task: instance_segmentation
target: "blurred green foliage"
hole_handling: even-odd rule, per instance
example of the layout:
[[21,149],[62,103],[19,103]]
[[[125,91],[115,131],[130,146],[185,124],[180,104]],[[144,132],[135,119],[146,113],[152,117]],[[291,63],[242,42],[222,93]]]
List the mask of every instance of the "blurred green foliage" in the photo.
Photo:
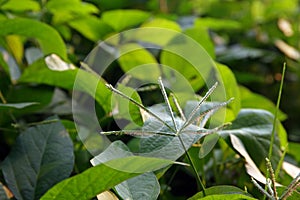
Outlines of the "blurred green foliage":
[[[99,77],[77,67],[97,44],[115,34],[138,27],[159,27],[177,31],[186,34],[200,44],[213,59],[222,75],[228,97],[236,97],[235,102],[227,107],[228,114],[226,120],[234,122],[234,130],[246,148],[251,158],[262,173],[267,173],[263,161],[269,142],[262,133],[270,134],[272,116],[269,112],[274,113],[277,96],[283,63],[287,63],[287,72],[285,78],[281,108],[277,118],[283,123],[278,127],[279,138],[276,142],[276,150],[280,155],[276,155],[272,164],[276,165],[283,150],[287,151],[286,160],[296,165],[300,164],[299,154],[300,128],[298,121],[300,117],[300,69],[300,1],[293,0],[133,0],[0,0],[0,164],[1,168],[0,185],[0,199],[8,198],[3,185],[7,185],[17,199],[38,199],[55,184],[68,177],[72,168],[78,179],[66,179],[46,195],[56,194],[58,188],[69,183],[72,192],[80,179],[87,187],[95,187],[86,177],[101,174],[91,167],[90,160],[93,156],[85,147],[87,143],[95,145],[92,153],[100,153],[109,145],[105,139],[95,142],[91,139],[78,137],[72,113],[71,99],[76,75],[80,73],[80,82],[76,89],[92,95],[96,91],[95,99],[99,123],[107,130],[114,130],[116,125],[110,114],[111,110],[111,92],[105,88],[104,82],[115,83],[122,75],[138,65],[150,63],[170,65],[181,73],[189,82],[196,93],[202,95],[206,88],[201,76],[195,76],[195,71],[188,62],[171,53],[151,51],[143,46],[148,40],[141,38],[142,44],[124,40],[112,41],[112,47],[125,51],[139,45],[139,50],[125,55],[114,61],[103,75],[103,80],[97,82]],[[228,194],[228,190],[234,193],[236,198],[251,194],[255,197],[262,198],[251,182],[244,163],[248,162],[241,150],[224,129],[223,136],[214,149],[204,159],[199,159],[199,150],[197,146],[190,147],[189,152],[199,168],[198,173],[202,176],[211,195],[218,194]],[[156,173],[161,189],[159,199],[185,199],[196,194],[196,183],[189,169],[173,165],[169,170],[165,169]],[[91,196],[108,189],[133,176],[129,173],[118,173],[102,165],[98,168],[118,179],[113,182],[103,182],[102,187],[89,192]],[[60,64],[66,67],[65,71],[50,70],[45,59],[50,54],[57,54]],[[147,104],[160,103],[161,99],[155,90],[148,99],[144,100],[148,93],[134,93],[134,98]],[[134,150],[138,141],[122,136],[111,136],[110,140],[115,141],[120,139]],[[279,173],[278,182],[288,185],[291,180],[291,173],[283,170]],[[158,44],[167,43],[171,36],[165,35],[153,35]],[[168,160],[159,160],[156,166],[140,170],[143,172],[160,168],[165,163],[173,164]],[[135,117],[135,121],[142,123],[140,114],[138,109],[130,107],[130,111]],[[240,188],[247,187],[248,193],[232,186],[232,188],[214,186],[223,184],[234,185]],[[151,78],[148,74],[132,74],[136,80]],[[21,174],[28,171],[27,179],[13,178],[12,173]],[[47,178],[52,176],[55,170],[61,177],[47,182]],[[63,163],[65,167],[59,166],[55,159],[62,161],[66,157],[70,158]],[[132,158],[138,164],[146,162],[143,158]],[[187,102],[191,99],[185,94],[177,94]],[[48,116],[58,115],[55,122],[49,121]],[[131,92],[131,88],[121,85],[122,91]],[[96,130],[85,127],[87,136]],[[24,188],[15,188],[16,183],[23,184]],[[54,136],[39,138],[37,134]],[[258,132],[254,132],[256,125],[261,128]],[[285,150],[287,141],[288,136],[290,146]],[[39,142],[44,149],[38,152]],[[120,187],[114,192],[122,194]],[[22,166],[13,168],[10,163]],[[29,155],[27,161],[21,154]],[[203,195],[199,192],[193,199]],[[26,187],[33,182],[28,192]],[[153,75],[161,72],[153,70]],[[179,161],[186,161],[182,156]]]

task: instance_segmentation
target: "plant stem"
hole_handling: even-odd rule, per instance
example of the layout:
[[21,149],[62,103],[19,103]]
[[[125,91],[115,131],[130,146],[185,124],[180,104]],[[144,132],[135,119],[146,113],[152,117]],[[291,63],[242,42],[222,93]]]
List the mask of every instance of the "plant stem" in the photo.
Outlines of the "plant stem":
[[284,79],[286,68],[286,63],[284,63],[280,85],[279,92],[277,100],[276,108],[274,116],[273,126],[272,133],[271,137],[269,150],[268,159],[271,160],[272,155],[273,147],[275,136],[276,125],[277,119],[280,103],[282,92]]
[[191,157],[188,152],[186,148],[180,135],[178,135],[179,141],[180,139],[181,144],[184,149],[186,155],[188,159],[195,174],[198,185],[200,186],[203,192],[203,196],[206,196],[206,190],[204,185],[200,177],[192,160]]
[[3,103],[6,104],[7,102],[3,95],[1,91],[0,92],[0,98]]
[[[280,103],[283,87],[284,78],[286,69],[286,63],[284,63],[283,67],[281,80],[280,85],[277,101],[276,105],[276,109],[274,114],[274,118],[272,132],[270,142],[269,150],[268,155],[268,159],[271,161],[272,154],[275,137],[275,134],[277,118],[279,109]],[[269,171],[267,171],[266,178],[267,180],[269,177]],[[264,195],[263,200],[265,200],[266,196],[267,195]],[[267,190],[267,186],[266,185],[265,190]]]

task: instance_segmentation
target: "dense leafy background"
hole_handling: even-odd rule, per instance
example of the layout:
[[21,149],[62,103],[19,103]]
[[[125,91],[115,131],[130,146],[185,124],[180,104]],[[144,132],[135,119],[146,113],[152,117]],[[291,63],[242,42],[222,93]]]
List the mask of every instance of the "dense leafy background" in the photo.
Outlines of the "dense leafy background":
[[[113,43],[112,47],[123,51],[134,48],[140,48],[121,57],[110,65],[99,83],[99,77],[78,67],[97,43],[119,32],[139,27],[157,27],[166,28],[184,33],[199,43],[214,60],[224,82],[227,97],[234,97],[235,101],[227,106],[226,121],[232,121],[232,126],[210,137],[202,138],[187,150],[207,188],[207,194],[214,198],[224,199],[241,198],[249,199],[263,197],[250,181],[250,175],[258,180],[266,173],[265,158],[268,154],[275,110],[274,102],[276,102],[283,63],[288,63],[284,86],[282,104],[278,116],[277,135],[273,149],[272,164],[275,169],[288,143],[285,161],[300,166],[299,148],[300,134],[299,120],[300,32],[300,6],[298,0],[252,0],[248,1],[198,0],[58,0],[0,0],[0,199],[6,199],[13,196],[18,199],[91,199],[100,193],[110,189],[120,198],[145,199],[197,199],[204,196],[198,187],[192,170],[185,166],[174,164],[174,160],[188,162],[181,148],[161,148],[169,142],[180,147],[178,140],[162,136],[141,140],[128,136],[108,136],[111,143],[108,148],[108,139],[97,141],[92,138],[79,138],[72,116],[72,94],[75,78],[79,82],[74,89],[94,96],[97,110],[97,117],[104,130],[116,130],[117,126],[111,116],[111,93],[104,85],[105,81],[113,84],[125,73],[136,66],[149,63],[169,65],[181,73],[199,96],[204,95],[206,90],[202,77],[195,75],[195,69],[185,60],[167,51],[157,52],[145,48],[144,43],[164,44],[173,38],[169,35],[153,35],[151,39],[139,38],[142,43],[132,43],[126,40]],[[149,92],[134,92],[133,98],[150,106],[157,104],[151,108],[166,120],[170,119],[166,114],[159,89]],[[300,168],[287,168],[280,170],[277,181],[286,187]],[[182,93],[177,93],[184,112],[187,116],[197,103],[195,98]],[[135,80],[152,79],[161,74],[154,66],[150,74],[132,74]],[[136,123],[143,124],[142,115],[135,106],[128,107]],[[157,158],[136,157],[131,151],[152,151],[159,148],[151,155]],[[126,120],[128,116],[121,115],[126,111],[121,109],[129,104],[123,99],[119,99],[119,120]],[[119,171],[113,168],[118,163],[127,164],[131,171]],[[84,144],[94,145],[93,154],[100,154],[92,160],[93,168],[90,161],[93,157]],[[129,94],[134,91],[124,83],[119,85],[119,89]],[[144,130],[151,131],[159,125],[150,121],[154,126],[144,125]],[[184,134],[186,145],[191,145],[194,138]],[[95,130],[91,127],[79,127],[86,132],[87,136]],[[49,58],[59,60],[59,65],[49,65]],[[202,140],[207,141],[210,146],[201,147]],[[140,150],[138,144],[145,144]],[[294,199],[300,194],[294,193]],[[248,193],[243,191],[246,186]]]

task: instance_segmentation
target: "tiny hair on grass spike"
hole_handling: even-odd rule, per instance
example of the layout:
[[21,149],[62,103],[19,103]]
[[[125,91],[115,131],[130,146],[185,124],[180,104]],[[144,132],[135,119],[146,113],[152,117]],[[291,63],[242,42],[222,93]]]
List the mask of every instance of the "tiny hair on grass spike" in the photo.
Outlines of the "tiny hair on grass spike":
[[198,104],[193,110],[179,131],[179,132],[190,124],[192,123],[193,118],[197,112],[200,108],[200,107],[205,100],[209,97],[216,88],[218,84],[218,82],[216,82],[208,91],[201,100],[200,100]]

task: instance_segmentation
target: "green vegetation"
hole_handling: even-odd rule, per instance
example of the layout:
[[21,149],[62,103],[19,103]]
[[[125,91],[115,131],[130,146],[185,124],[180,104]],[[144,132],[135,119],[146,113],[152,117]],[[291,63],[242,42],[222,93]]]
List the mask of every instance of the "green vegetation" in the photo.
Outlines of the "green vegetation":
[[0,199],[134,199],[191,199],[299,199],[300,149],[298,92],[300,71],[300,6],[298,0],[253,0],[249,1],[227,0],[112,0],[0,0],[0,185]]

